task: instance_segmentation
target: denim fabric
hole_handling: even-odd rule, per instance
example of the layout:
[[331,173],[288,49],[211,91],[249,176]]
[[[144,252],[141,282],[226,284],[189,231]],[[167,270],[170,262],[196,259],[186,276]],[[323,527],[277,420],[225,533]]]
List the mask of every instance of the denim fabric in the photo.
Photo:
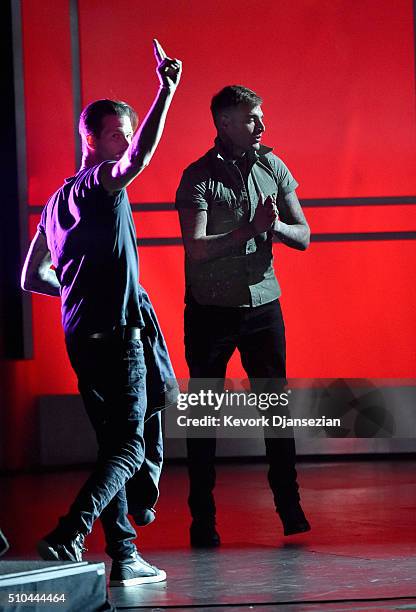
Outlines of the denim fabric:
[[[256,391],[256,379],[270,379],[279,391],[286,382],[286,363],[285,330],[279,300],[264,305],[251,308],[231,308],[212,306],[202,306],[191,300],[185,307],[185,351],[191,379],[211,378],[224,379],[228,362],[237,347],[240,353],[242,364],[250,380],[252,389]],[[213,494],[215,483],[215,469],[214,465],[216,445],[215,438],[202,439],[187,438],[188,466],[190,481],[189,505],[193,519],[206,520],[215,515],[215,504]],[[265,432],[266,455],[269,465],[268,480],[274,496],[276,507],[281,509],[299,500],[297,478],[295,467],[295,443],[293,438],[280,438],[268,437]]]
[[123,559],[135,550],[132,540],[137,536],[127,517],[128,509],[125,484],[141,467],[145,459],[144,422],[146,407],[146,370],[142,343],[138,340],[124,341],[116,336],[104,339],[77,339],[67,340],[68,353],[73,367],[78,377],[79,388],[87,413],[96,433],[99,451],[95,469],[78,494],[67,515],[61,518],[59,529],[67,535],[77,532],[89,533],[95,520],[101,515],[107,546],[106,551],[113,559]]
[[137,516],[139,523],[142,511],[147,508],[151,508],[156,505],[159,495],[159,483],[163,462],[163,440],[162,433],[161,412],[159,411],[147,419],[147,412],[144,425],[145,457],[142,465],[138,472],[126,483],[128,510],[135,520]]
[[97,467],[78,495],[67,516],[61,518],[59,530],[65,535],[78,531],[85,533],[90,532],[95,519],[100,515],[106,538],[106,551],[113,559],[123,559],[136,549],[132,541],[137,535],[127,517],[127,512],[139,520],[143,510],[155,506],[159,495],[158,487],[163,461],[163,442],[160,410],[175,402],[179,390],[170,360],[167,347],[153,307],[145,290],[139,285],[140,307],[145,326],[142,330],[142,341],[123,341],[116,337],[109,339],[67,338],[67,349],[73,367],[78,376],[79,388],[88,415],[96,433],[99,448]]
[[144,508],[150,508],[156,504],[159,494],[158,486],[163,462],[163,444],[161,420],[161,410],[175,404],[179,390],[165,341],[155,311],[148,295],[144,288],[139,284],[140,309],[144,322],[144,327],[141,331],[146,369],[146,386],[147,404],[144,429],[145,449],[145,459],[141,468],[126,485],[129,512],[133,517],[138,516]]
[[146,420],[157,411],[165,408],[175,403],[179,390],[169,355],[166,343],[153,306],[147,293],[143,287],[139,285],[140,308],[144,323],[144,328],[142,329],[141,336],[143,343],[145,360],[147,373],[146,378],[147,407]]

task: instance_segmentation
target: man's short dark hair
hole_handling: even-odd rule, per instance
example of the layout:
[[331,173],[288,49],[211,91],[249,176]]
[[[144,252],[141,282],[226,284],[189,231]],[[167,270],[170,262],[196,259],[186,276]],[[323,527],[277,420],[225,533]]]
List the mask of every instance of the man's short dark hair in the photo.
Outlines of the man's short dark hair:
[[215,125],[217,124],[217,120],[220,114],[225,110],[243,104],[251,105],[252,107],[261,105],[264,100],[253,91],[248,88],[238,85],[233,85],[225,87],[215,95],[213,97],[211,103],[211,110]]
[[101,134],[103,117],[107,115],[115,115],[119,117],[127,115],[130,119],[134,132],[138,124],[138,117],[136,112],[130,105],[123,101],[107,99],[100,99],[91,103],[84,108],[80,116],[79,125],[79,132],[81,135],[86,134],[90,134],[98,138]]

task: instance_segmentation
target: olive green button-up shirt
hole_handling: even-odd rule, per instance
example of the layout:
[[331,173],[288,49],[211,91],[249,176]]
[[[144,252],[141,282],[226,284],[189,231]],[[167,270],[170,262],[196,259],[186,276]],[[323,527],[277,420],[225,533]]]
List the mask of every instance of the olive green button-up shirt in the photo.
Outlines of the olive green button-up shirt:
[[[238,161],[227,158],[217,138],[214,147],[184,171],[176,196],[176,209],[207,210],[207,235],[228,233],[253,218],[261,191],[265,197],[273,194],[280,195],[294,191],[298,184],[284,163],[272,153],[272,149],[261,145],[259,151],[250,151],[245,162],[245,171]],[[185,276],[187,291],[199,304],[232,307],[258,306],[276,300],[282,294],[273,267],[272,232],[268,231],[232,248],[227,255],[201,262],[191,261],[187,256],[185,262]]]

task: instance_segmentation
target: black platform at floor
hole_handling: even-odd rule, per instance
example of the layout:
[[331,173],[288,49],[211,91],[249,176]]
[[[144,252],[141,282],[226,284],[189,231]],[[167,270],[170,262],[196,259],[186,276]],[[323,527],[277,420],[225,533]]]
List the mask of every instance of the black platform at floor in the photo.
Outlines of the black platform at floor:
[[[314,609],[329,610],[334,603],[345,606],[333,609],[365,610],[367,606],[379,610],[416,609],[416,557],[382,559],[326,554],[303,549],[302,545],[293,544],[279,550],[272,547],[250,548],[225,548],[209,551],[194,551],[186,550],[152,554],[152,561],[167,571],[168,582],[138,587],[110,589],[111,600],[118,610],[140,610],[146,608],[172,608],[176,611],[182,607],[191,607],[217,610],[223,606],[231,609],[270,606],[280,609]],[[397,607],[403,597],[413,601],[413,607]]]
[[91,563],[51,562],[27,560],[23,561],[0,561],[0,610],[10,612],[25,610],[59,610],[75,612],[95,612],[110,609],[106,601],[106,588],[105,567],[103,563]]

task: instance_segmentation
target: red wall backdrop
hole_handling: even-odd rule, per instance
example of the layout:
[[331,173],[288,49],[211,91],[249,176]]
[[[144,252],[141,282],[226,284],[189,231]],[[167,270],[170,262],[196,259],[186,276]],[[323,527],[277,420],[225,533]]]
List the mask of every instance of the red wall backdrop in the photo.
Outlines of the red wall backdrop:
[[[143,118],[158,88],[150,40],[157,36],[168,53],[183,60],[183,78],[170,113],[163,139],[151,164],[129,190],[132,203],[172,202],[182,170],[211,146],[214,132],[209,112],[210,96],[226,84],[242,83],[262,94],[267,133],[264,139],[285,160],[300,183],[298,193],[301,198],[346,198],[406,196],[416,194],[413,17],[411,0],[363,0],[353,8],[349,0],[257,0],[178,0],[174,1],[82,0],[78,2],[82,105],[102,96],[129,100]],[[288,368],[290,377],[369,377],[408,378],[415,376],[416,287],[413,281],[416,241],[409,240],[314,242],[305,254],[275,245],[276,266],[282,286],[288,341]],[[31,207],[40,205],[75,169],[69,0],[26,0],[22,3],[29,209],[32,236],[39,216]],[[9,425],[16,434],[6,454],[9,467],[22,467],[30,459],[36,398],[42,394],[76,393],[75,379],[65,355],[58,300],[33,295],[34,359],[9,364]],[[183,281],[183,247],[152,246],[140,248],[141,280],[153,300],[162,323],[178,376],[187,376],[182,344]],[[416,231],[416,205],[381,205],[375,206],[328,206],[305,209],[313,233]],[[135,213],[139,237],[178,237],[180,233],[175,211]],[[235,355],[228,374],[240,375],[241,367]]]

